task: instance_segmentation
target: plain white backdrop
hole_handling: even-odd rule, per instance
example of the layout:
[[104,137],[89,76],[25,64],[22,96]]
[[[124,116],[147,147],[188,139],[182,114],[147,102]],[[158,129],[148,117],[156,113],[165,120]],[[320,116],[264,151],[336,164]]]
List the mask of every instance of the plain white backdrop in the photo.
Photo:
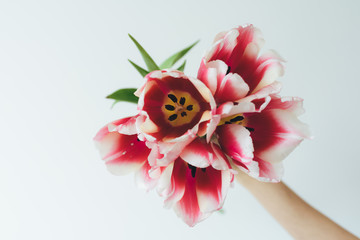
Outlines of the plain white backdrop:
[[302,96],[307,113],[300,118],[310,125],[315,139],[304,141],[285,161],[284,181],[309,203],[356,235],[360,236],[359,137],[359,107],[360,1],[221,1],[127,1],[117,0],[91,1],[87,0],[41,1],[28,1],[0,0],[0,239],[35,239],[40,240],[59,239],[160,239],[292,239],[268,214],[247,191],[237,184],[229,191],[222,214],[216,213],[193,228],[189,228],[172,211],[163,208],[161,199],[155,191],[146,193],[136,187],[132,175],[117,177],[107,172],[91,140],[98,129],[108,122],[135,113],[136,105],[121,103],[110,110],[111,102],[103,97],[119,88],[140,86],[142,79],[127,61],[127,57],[144,66],[139,53],[126,34],[132,33],[159,63],[174,52],[200,39],[200,43],[187,56],[188,64],[184,72],[195,77],[202,56],[217,33],[245,23],[251,23],[261,29],[266,40],[265,49],[274,49],[287,60],[285,76],[280,79],[283,83],[282,96]]

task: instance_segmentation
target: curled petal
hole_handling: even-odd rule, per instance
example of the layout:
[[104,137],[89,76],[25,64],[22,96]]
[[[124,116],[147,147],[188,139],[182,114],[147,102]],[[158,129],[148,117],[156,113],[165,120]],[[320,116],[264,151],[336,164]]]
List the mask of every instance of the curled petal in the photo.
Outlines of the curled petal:
[[248,86],[241,77],[237,74],[229,73],[229,74],[225,76],[221,83],[219,87],[216,95],[215,98],[219,104],[220,103],[230,101],[237,101],[242,98],[246,96],[249,90]]
[[236,165],[235,169],[239,169],[244,172],[248,174],[250,176],[259,179],[260,169],[259,170],[259,165],[257,161],[245,162],[234,161],[232,162]]
[[209,166],[213,161],[213,155],[211,152],[210,146],[205,143],[205,140],[199,139],[201,138],[197,138],[189,144],[187,146],[182,152],[180,156],[183,160],[192,165],[199,168],[205,168]]
[[272,95],[271,98],[271,102],[267,105],[266,109],[268,110],[273,109],[279,109],[286,110],[291,112],[297,116],[299,116],[305,112],[303,108],[303,99],[302,99],[298,97],[280,97],[276,95]]
[[161,173],[157,186],[156,186],[158,194],[166,199],[173,194],[175,185],[171,181],[174,164],[174,162],[165,167],[165,168]]
[[211,165],[214,169],[219,170],[229,170],[231,167],[225,155],[221,149],[218,145],[212,142],[208,143],[205,139],[197,138],[189,144],[183,151],[180,156],[184,161],[193,166],[199,168],[206,168]]
[[[94,139],[97,147],[103,160],[104,160],[109,171],[115,174],[121,175],[138,169],[146,162],[150,149],[147,148],[144,142],[139,141],[136,134],[132,135],[126,135],[115,131],[110,133],[108,126],[104,126],[97,134]],[[127,124],[130,118],[121,119],[110,124],[113,126],[120,127],[121,129],[121,124]]]
[[219,123],[221,119],[221,115],[217,114],[215,114],[211,117],[213,118],[207,123],[206,136],[207,143],[208,142],[210,142],[210,140]]
[[260,181],[265,182],[280,182],[284,172],[282,162],[276,163],[272,163],[268,162],[254,156],[254,160],[248,163],[245,163],[234,161],[235,167],[234,166],[235,170],[236,168],[246,173],[250,176]]
[[137,133],[136,127],[135,123],[136,123],[137,116],[136,116],[128,119],[120,124],[117,122],[111,123],[108,125],[108,129],[110,132],[115,131],[120,132],[118,133],[129,135],[133,135]]
[[144,189],[148,191],[154,188],[156,185],[158,181],[158,178],[156,177],[151,176],[150,173],[151,167],[147,161],[145,161],[141,168],[137,171],[135,175],[135,179],[136,183],[139,188]]
[[233,49],[236,47],[237,43],[237,39],[240,35],[238,30],[236,29],[232,29],[232,30],[218,34],[215,38],[216,41],[212,47],[207,53],[204,58],[204,59],[208,62],[215,60],[221,60],[225,62],[230,58]]
[[270,95],[276,94],[281,90],[281,85],[279,82],[275,82],[263,88],[257,92],[250,95],[244,98],[243,98],[236,102],[227,102],[221,105],[217,110],[217,114],[219,114],[223,117],[231,116],[232,115],[242,113],[260,112],[265,109],[265,108],[271,100]]
[[193,129],[189,130],[182,136],[173,140],[165,142],[161,141],[153,141],[155,142],[147,141],[146,144],[147,146],[152,149],[149,158],[149,162],[152,167],[167,166],[177,158],[188,144],[192,142],[196,137],[197,127],[196,125]]
[[244,127],[240,125],[234,124],[226,124],[218,127],[216,131],[219,137],[219,142],[221,147],[227,155],[229,155],[233,159],[240,162],[248,162],[252,160],[254,156],[253,153],[254,149],[251,137],[250,136],[250,132]]
[[231,167],[229,161],[228,161],[226,156],[222,150],[217,144],[211,143],[210,143],[212,150],[212,152],[214,156],[213,161],[211,165],[214,169],[221,170],[231,170]]
[[220,86],[221,82],[227,73],[228,67],[223,61],[219,60],[213,61],[207,63],[206,64],[205,59],[203,59],[200,66],[198,73],[198,79],[204,83],[211,91],[212,94],[215,95],[219,86]]
[[[100,141],[107,135],[115,129],[117,128],[121,129],[123,125],[127,125],[126,129],[127,128],[133,128],[132,126],[128,126],[128,122],[129,123],[133,124],[133,119],[136,117],[126,117],[128,118],[123,118],[112,122],[100,129],[96,135],[93,140],[96,141]],[[136,130],[135,128],[135,132],[136,134]],[[133,134],[135,133],[130,133]]]
[[261,181],[268,182],[280,182],[281,179],[283,175],[284,169],[283,171],[283,166],[282,162],[275,163],[271,163],[263,160],[259,158],[257,158],[254,160],[258,163],[259,169],[259,175],[258,179]]
[[269,85],[276,81],[279,77],[283,76],[284,72],[284,68],[283,64],[284,60],[273,50],[272,50],[260,56],[258,60],[258,64],[259,64],[256,70],[254,75],[258,82],[258,84],[254,88],[252,92],[256,92],[257,91],[264,87]]
[[206,55],[205,59],[208,61],[216,60],[219,59],[225,62],[233,68],[240,64],[244,64],[247,62],[241,61],[245,58],[252,58],[256,57],[260,49],[264,42],[260,31],[256,28],[251,25],[244,26],[240,26],[229,31],[225,33],[221,33],[217,35],[215,39],[217,40],[211,50]]
[[249,88],[242,78],[238,74],[228,73],[228,67],[223,61],[219,60],[211,61],[206,63],[203,58],[198,74],[198,79],[205,83],[205,84],[211,91],[217,103],[217,104],[222,103],[228,101],[236,101],[243,97],[247,95]]

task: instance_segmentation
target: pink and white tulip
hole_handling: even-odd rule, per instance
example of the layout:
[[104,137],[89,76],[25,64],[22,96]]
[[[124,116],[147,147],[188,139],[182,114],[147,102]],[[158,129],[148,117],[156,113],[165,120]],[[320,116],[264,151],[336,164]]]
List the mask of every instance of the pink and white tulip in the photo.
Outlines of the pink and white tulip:
[[285,159],[304,138],[309,138],[310,134],[307,125],[298,120],[298,116],[303,112],[302,103],[302,99],[296,98],[281,98],[276,95],[271,95],[271,100],[267,106],[261,112],[245,113],[236,116],[240,121],[235,124],[225,124],[218,127],[216,133],[218,137],[220,145],[226,154],[231,157],[234,163],[254,177],[262,181],[279,182],[283,173],[281,161]]
[[[239,75],[248,86],[248,95],[274,82],[278,77],[282,76],[284,72],[282,62],[282,58],[273,51],[270,51],[260,56],[259,57],[259,52],[264,42],[260,31],[251,25],[237,27],[227,32],[219,33],[215,38],[214,45],[208,52],[204,58],[203,61],[206,68],[213,68],[212,61],[222,61],[227,67],[225,72]],[[218,71],[224,72],[226,66],[222,66],[220,71],[218,67],[217,73]]]
[[141,115],[137,120],[137,126],[140,138],[145,141],[148,147],[152,149],[149,160],[150,165],[154,167],[166,166],[176,159],[182,151],[193,139],[206,133],[206,129],[199,128],[200,124],[211,119],[212,113],[215,109],[215,102],[209,89],[200,81],[194,78],[188,77],[181,72],[173,70],[163,70],[149,73],[145,78],[145,83],[135,94],[139,96],[138,109]]

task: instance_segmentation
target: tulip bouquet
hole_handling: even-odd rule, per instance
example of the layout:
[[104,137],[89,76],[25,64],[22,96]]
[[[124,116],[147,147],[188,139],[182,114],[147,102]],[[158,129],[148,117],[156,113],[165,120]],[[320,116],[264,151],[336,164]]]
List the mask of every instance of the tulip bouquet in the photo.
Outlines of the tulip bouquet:
[[308,126],[298,120],[298,116],[303,113],[302,99],[295,97],[279,97],[281,85],[277,80],[284,73],[283,60],[273,51],[258,55],[264,41],[259,30],[251,25],[245,25],[217,34],[213,46],[207,52],[199,64],[198,74],[196,78],[188,76],[183,73],[186,61],[177,70],[173,67],[196,43],[173,55],[158,66],[139,43],[129,35],[139,50],[147,66],[147,70],[128,60],[144,78],[142,86],[137,89],[120,89],[107,97],[116,100],[137,103],[137,115],[124,118],[109,123],[98,132],[94,139],[101,156],[110,172],[120,175],[130,172],[135,172],[136,181],[138,185],[148,190],[155,188],[164,199],[166,207],[173,208],[178,216],[191,226],[206,218],[213,212],[221,209],[230,185],[238,171],[243,171],[260,181],[279,182],[283,173],[282,160],[305,138],[309,137]]

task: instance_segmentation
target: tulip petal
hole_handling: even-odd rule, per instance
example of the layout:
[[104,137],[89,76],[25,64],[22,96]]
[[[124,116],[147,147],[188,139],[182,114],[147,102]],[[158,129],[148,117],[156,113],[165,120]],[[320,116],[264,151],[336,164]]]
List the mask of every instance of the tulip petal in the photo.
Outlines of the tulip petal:
[[281,179],[283,175],[284,169],[283,171],[283,166],[282,162],[276,163],[272,163],[265,161],[264,161],[259,158],[255,158],[255,161],[258,162],[259,168],[259,175],[258,179],[261,181],[268,182],[280,182]]
[[213,160],[213,154],[209,151],[211,147],[204,142],[206,141],[199,138],[197,138],[185,147],[181,153],[180,156],[182,159],[193,166],[200,168],[205,168],[209,166]]
[[219,123],[221,119],[221,116],[218,114],[214,114],[211,119],[207,124],[206,135],[206,141],[209,142],[210,142],[210,140]]
[[137,133],[136,126],[136,122],[137,116],[128,118],[123,119],[126,121],[116,122],[116,121],[112,123],[108,124],[108,128],[109,132],[116,131],[122,134],[129,135],[133,135]]
[[217,170],[210,166],[206,168],[197,168],[184,161],[182,158],[178,158],[163,171],[158,184],[158,190],[159,194],[165,197],[165,207],[173,207],[178,216],[184,220],[189,226],[193,226],[197,223],[209,216],[212,212],[221,208],[223,204],[227,191],[233,178],[232,174],[229,170],[221,171]]
[[251,133],[256,154],[256,156],[265,161],[274,163],[281,161],[290,154],[299,143],[305,138],[310,137],[308,126],[300,121],[295,114],[290,111],[279,109],[271,109],[271,110],[260,112],[262,113],[244,114],[247,121],[246,127],[253,129]]
[[271,102],[267,105],[266,109],[268,110],[273,109],[280,109],[287,110],[298,116],[304,113],[305,112],[303,108],[303,99],[302,99],[298,97],[280,97],[276,95],[272,95],[271,98]]
[[174,206],[174,210],[179,217],[183,219],[183,221],[191,227],[192,227],[196,224],[211,214],[203,214],[200,210],[196,194],[195,184],[195,180],[194,179],[192,180],[188,180],[186,183],[185,191],[183,196],[181,200]]
[[254,156],[253,153],[254,149],[251,137],[250,136],[250,132],[244,127],[240,125],[236,124],[226,124],[218,127],[216,131],[219,137],[219,143],[224,152],[228,155],[233,159],[237,161],[244,162],[248,162],[252,160]]
[[158,166],[167,166],[177,158],[178,158],[181,153],[187,145],[193,141],[196,137],[196,134],[198,126],[195,126],[193,129],[189,130],[182,136],[167,142],[157,141],[153,142],[147,141],[146,143],[148,147],[152,149],[151,153],[149,156],[149,161],[150,165],[154,167]]
[[220,86],[221,82],[225,76],[227,72],[228,67],[223,61],[219,60],[213,61],[207,63],[206,64],[205,59],[203,59],[200,66],[198,73],[198,79],[204,83],[210,90],[213,95],[215,95],[219,86]]
[[[196,189],[195,184],[196,178],[192,176],[192,171],[188,168],[186,163],[179,158],[174,163],[174,167],[171,181],[174,189],[174,193],[172,198],[178,198],[181,196],[174,207],[174,209],[178,216],[182,218],[189,226],[193,226],[202,219],[202,214],[200,211],[196,194]],[[178,192],[175,191],[178,190]]]
[[207,167],[205,171],[198,171],[196,175],[196,192],[198,200],[199,207],[201,212],[211,212],[220,209],[222,206],[228,189],[230,185],[231,179],[231,173],[228,171],[218,171],[211,167]]
[[[253,82],[256,87],[254,87],[253,92],[255,92],[259,90],[264,87],[269,85],[276,81],[279,77],[283,76],[284,72],[284,67],[282,63],[285,61],[274,51],[272,50],[260,56],[258,60],[257,59],[258,65],[253,75],[254,80],[253,81]],[[257,84],[255,83],[258,82]]]
[[260,172],[259,165],[257,161],[245,162],[247,163],[237,161],[233,161],[234,164],[242,171],[246,173],[250,176],[258,179],[259,177]]
[[161,173],[159,180],[156,187],[157,189],[158,194],[163,197],[165,197],[165,199],[172,195],[174,191],[174,187],[172,184],[172,179],[171,181],[174,164],[174,162],[165,167],[165,168]]
[[231,167],[229,161],[228,161],[226,156],[222,150],[219,146],[211,142],[210,144],[212,149],[212,152],[214,156],[213,161],[211,165],[214,169],[221,170],[227,170],[231,169]]
[[236,102],[227,102],[221,105],[217,110],[217,114],[219,114],[223,117],[231,116],[237,114],[242,113],[261,112],[268,105],[271,100],[270,95],[277,94],[281,89],[281,85],[279,82],[275,82],[263,88],[257,92],[250,95],[244,98],[243,98]]
[[239,37],[239,31],[236,30],[238,29],[233,29],[229,31],[219,34],[215,37],[215,41],[217,39],[213,46],[207,54],[205,55],[205,59],[207,62],[215,60],[223,60],[225,63],[226,61],[224,60],[228,60],[231,55],[232,51],[236,46],[237,42],[237,38]]
[[135,180],[136,184],[139,188],[144,189],[147,191],[148,191],[154,188],[156,185],[158,181],[158,179],[151,176],[150,177],[149,171],[151,170],[151,166],[149,165],[147,161],[146,160],[140,169],[140,170],[136,172],[135,176]]
[[[112,122],[106,125],[99,130],[93,140],[96,141],[101,141],[109,132],[113,131],[113,129],[117,127],[123,125],[121,124],[126,124],[127,122],[133,118],[134,117],[126,117],[128,118],[123,118]],[[110,131],[109,129],[110,127]]]
[[[113,132],[109,132],[108,126],[104,126],[98,133],[94,138],[95,144],[99,150],[102,158],[104,160],[109,171],[117,175],[122,175],[138,169],[144,164],[151,150],[146,147],[145,142],[139,141],[136,134],[132,135],[126,135],[115,131]],[[122,123],[127,124],[131,118],[125,118],[111,123],[110,125],[115,126],[115,128],[120,127]]]
[[224,103],[222,102],[232,101],[234,102],[246,96],[249,90],[248,86],[241,77],[237,74],[229,73],[229,74],[225,76],[223,80],[222,80],[215,97],[218,103]]
[[164,206],[168,208],[173,207],[175,203],[176,203],[182,199],[186,190],[186,182],[187,180],[185,176],[188,169],[186,165],[180,158],[179,160],[174,162],[175,163],[171,164],[175,166],[169,168],[173,169],[172,170],[171,181],[170,189],[169,187],[166,191],[168,196],[166,198],[164,202]]

